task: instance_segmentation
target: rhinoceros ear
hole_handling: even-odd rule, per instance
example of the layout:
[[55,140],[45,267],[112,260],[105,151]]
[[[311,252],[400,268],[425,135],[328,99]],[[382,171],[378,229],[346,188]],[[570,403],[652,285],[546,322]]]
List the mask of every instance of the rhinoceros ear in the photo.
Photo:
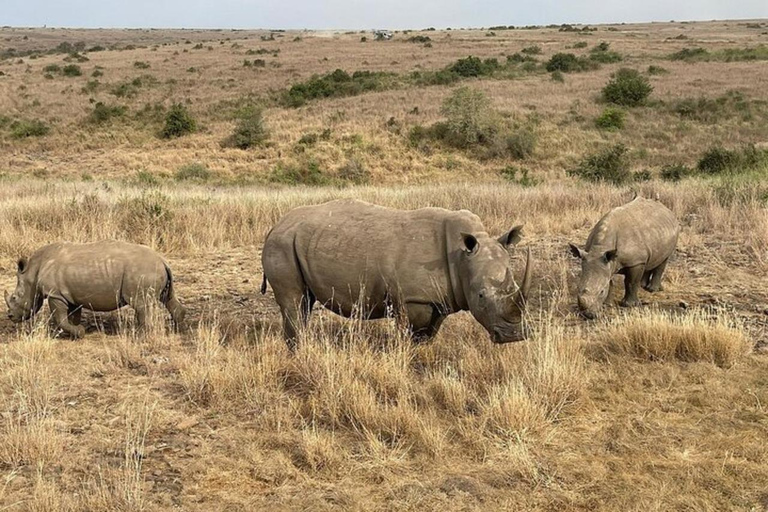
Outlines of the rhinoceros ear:
[[473,254],[477,252],[479,248],[479,242],[475,236],[467,233],[461,233],[464,247],[463,246],[463,250],[469,254]]
[[616,259],[617,254],[617,250],[615,249],[606,252],[603,257],[606,263],[610,262]]
[[499,243],[506,247],[518,244],[521,239],[521,233],[523,228],[522,224],[514,227],[509,231],[498,238]]
[[571,243],[569,243],[569,248],[572,255],[577,258],[583,259],[586,255],[586,253],[575,245]]
[[18,271],[19,274],[22,274],[27,270],[28,266],[28,262],[27,258],[23,257],[19,259],[17,263]]

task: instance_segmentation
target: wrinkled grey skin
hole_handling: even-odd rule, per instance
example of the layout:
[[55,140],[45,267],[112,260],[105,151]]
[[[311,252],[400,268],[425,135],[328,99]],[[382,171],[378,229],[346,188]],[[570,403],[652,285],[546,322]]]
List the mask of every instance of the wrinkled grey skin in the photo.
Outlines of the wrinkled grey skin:
[[148,310],[151,300],[159,300],[167,307],[177,327],[183,327],[185,310],[175,296],[171,270],[165,261],[153,250],[145,246],[115,241],[104,241],[85,244],[62,242],[44,246],[27,258],[18,259],[17,286],[12,295],[5,294],[9,318],[15,322],[21,322],[30,318],[38,312],[47,298],[54,319],[61,330],[75,339],[85,335],[85,328],[80,324],[81,312],[83,308],[95,311],[111,311],[130,304],[135,310],[138,327],[144,328],[148,320]]
[[517,226],[497,239],[489,236],[477,216],[466,210],[456,211],[434,208],[405,211],[382,207],[355,200],[339,200],[319,205],[296,208],[285,215],[266,237],[262,257],[264,276],[261,293],[266,293],[267,280],[272,287],[283,317],[284,336],[290,348],[295,348],[298,329],[305,324],[316,300],[338,314],[348,317],[359,314],[362,318],[373,319],[395,315],[404,320],[415,340],[428,339],[435,335],[447,315],[468,309],[486,329],[495,343],[521,341],[528,336],[523,318],[530,281],[531,266],[529,252],[522,287],[518,287],[513,277],[509,249],[519,241],[522,226]]
[[603,303],[609,298],[612,276],[617,273],[624,275],[625,293],[620,305],[626,307],[639,306],[638,291],[641,286],[651,293],[663,290],[661,280],[668,261],[675,249],[680,229],[679,224],[673,213],[660,202],[636,196],[632,202],[612,210],[599,221],[590,234],[583,250],[570,243],[571,254],[581,259],[582,270],[578,288],[578,307],[583,316],[589,319],[595,319]]

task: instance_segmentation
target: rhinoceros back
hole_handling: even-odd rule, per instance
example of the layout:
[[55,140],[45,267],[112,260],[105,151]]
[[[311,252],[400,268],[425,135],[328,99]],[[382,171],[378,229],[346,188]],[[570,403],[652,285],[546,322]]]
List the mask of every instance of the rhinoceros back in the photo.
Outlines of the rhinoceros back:
[[91,243],[57,243],[42,248],[32,256],[38,268],[38,285],[45,295],[60,296],[71,304],[77,304],[96,311],[108,311],[124,305],[139,294],[151,293],[157,297],[168,292],[171,277],[166,263],[156,252],[145,246],[115,241],[102,241]]
[[274,289],[281,276],[270,275],[269,253],[278,245],[292,244],[298,270],[304,283],[317,299],[335,311],[348,316],[356,307],[362,307],[370,318],[382,316],[389,302],[412,301],[431,303],[451,300],[449,251],[446,233],[477,230],[478,219],[467,212],[456,212],[435,208],[405,211],[376,206],[360,201],[342,200],[315,206],[298,208],[290,212],[274,227],[267,240],[264,250],[265,272]]
[[591,232],[586,245],[586,251],[616,249],[621,266],[628,267],[640,264],[653,268],[668,258],[674,251],[679,233],[679,224],[674,214],[659,201],[638,197],[629,203],[613,209],[601,219]]

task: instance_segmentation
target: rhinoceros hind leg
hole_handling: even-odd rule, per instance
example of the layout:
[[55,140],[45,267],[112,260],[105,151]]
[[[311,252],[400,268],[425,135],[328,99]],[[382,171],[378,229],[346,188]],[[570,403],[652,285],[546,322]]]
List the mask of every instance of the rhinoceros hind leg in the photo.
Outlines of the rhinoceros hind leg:
[[300,332],[306,325],[313,308],[316,298],[310,290],[306,289],[301,293],[294,293],[286,294],[275,291],[276,300],[281,310],[283,322],[283,332],[284,338],[288,347],[292,352],[296,349]]
[[65,300],[51,296],[48,300],[49,306],[53,316],[54,320],[59,328],[69,336],[76,339],[85,335],[85,328],[80,325],[74,325],[70,323],[69,316],[70,309],[69,306]]
[[68,311],[68,317],[71,324],[76,326],[81,324],[81,320],[82,306],[69,306]]
[[185,321],[186,315],[186,309],[174,296],[167,301],[165,305],[169,312],[173,321],[174,327],[177,331],[182,331],[186,330],[186,325]]
[[661,283],[664,271],[668,262],[669,258],[662,262],[659,266],[652,271],[652,276],[650,282],[645,284],[644,288],[649,292],[654,293],[654,292],[663,291],[663,286]]
[[428,304],[406,304],[405,311],[407,318],[409,331],[413,340],[418,343],[430,340],[436,335],[445,317],[438,312],[437,308]]
[[625,295],[619,305],[623,307],[631,307],[638,306],[641,304],[638,298],[638,293],[642,280],[645,269],[643,265],[639,265],[637,266],[626,269],[624,273],[625,285]]

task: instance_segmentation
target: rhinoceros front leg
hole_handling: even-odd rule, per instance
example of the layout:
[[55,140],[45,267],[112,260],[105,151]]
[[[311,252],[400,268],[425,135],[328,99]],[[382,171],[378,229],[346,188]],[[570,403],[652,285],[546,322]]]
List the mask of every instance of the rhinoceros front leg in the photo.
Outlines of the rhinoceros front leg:
[[71,325],[77,326],[81,324],[81,320],[82,306],[74,306],[70,305],[68,309],[68,318]]
[[440,314],[437,309],[433,305],[425,304],[415,304],[411,303],[405,305],[405,311],[408,323],[409,331],[413,340],[418,343],[419,342],[427,341],[435,336],[446,316]]
[[650,280],[644,287],[647,291],[652,293],[660,291],[664,289],[661,283],[664,271],[670,258],[668,258],[652,271],[652,276]]
[[75,339],[82,337],[85,333],[85,328],[80,325],[74,325],[70,322],[69,315],[70,309],[68,303],[63,299],[51,296],[48,300],[53,317],[59,329]]
[[638,293],[642,283],[642,279],[645,272],[644,265],[639,265],[637,266],[626,269],[624,274],[625,282],[625,295],[619,305],[623,307],[633,307],[641,304],[638,298]]

